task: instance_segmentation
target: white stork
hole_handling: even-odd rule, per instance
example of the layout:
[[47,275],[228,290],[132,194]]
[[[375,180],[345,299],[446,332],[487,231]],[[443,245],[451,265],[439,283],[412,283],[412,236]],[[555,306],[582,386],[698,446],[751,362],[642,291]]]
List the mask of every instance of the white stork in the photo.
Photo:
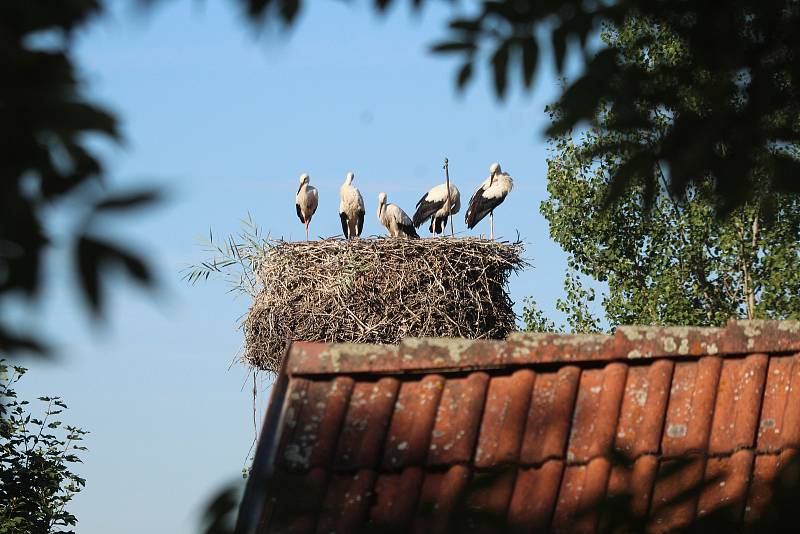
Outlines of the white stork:
[[306,232],[306,241],[308,241],[308,230],[309,224],[318,206],[318,190],[313,186],[309,185],[310,176],[306,173],[302,173],[299,179],[300,184],[296,196],[296,208],[297,214],[301,222],[304,223]]
[[354,172],[348,172],[345,180],[340,189],[340,200],[339,211],[344,237],[347,239],[360,236],[363,228],[365,211],[363,197],[357,188],[352,185],[354,178]]
[[400,208],[393,204],[387,203],[387,193],[381,192],[378,197],[379,204],[378,209],[377,216],[382,225],[387,228],[391,237],[400,237],[419,238],[412,221],[408,215]]
[[460,211],[460,193],[456,186],[451,183],[449,188],[450,196],[450,205],[449,210],[447,204],[447,184],[443,183],[432,188],[420,199],[416,206],[417,209],[414,215],[413,220],[414,227],[417,228],[426,220],[430,219],[430,224],[429,229],[432,234],[442,234],[447,223],[449,216],[454,215]]
[[490,167],[490,176],[484,180],[471,199],[465,217],[465,221],[469,229],[474,228],[488,213],[490,217],[490,238],[494,240],[493,229],[493,210],[502,203],[513,188],[513,181],[509,174],[502,171],[499,163],[493,163]]

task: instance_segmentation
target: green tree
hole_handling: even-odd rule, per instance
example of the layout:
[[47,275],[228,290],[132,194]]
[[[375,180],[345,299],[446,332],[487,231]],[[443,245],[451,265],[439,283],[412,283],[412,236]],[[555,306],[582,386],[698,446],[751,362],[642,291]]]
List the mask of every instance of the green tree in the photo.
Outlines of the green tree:
[[[623,136],[629,144],[649,145],[661,143],[672,125],[673,113],[658,107],[647,110],[660,130],[632,129],[622,132],[613,127],[617,120],[614,108],[602,107],[593,126],[577,135],[563,135],[554,139],[547,174],[549,198],[541,206],[541,213],[549,220],[551,237],[570,255],[570,268],[565,286],[567,295],[557,306],[566,313],[573,331],[593,331],[600,325],[585,314],[594,295],[581,287],[581,274],[609,286],[602,302],[607,324],[611,327],[621,324],[670,324],[721,325],[731,318],[800,318],[800,204],[799,197],[775,194],[765,186],[765,167],[758,167],[752,200],[732,211],[727,219],[715,218],[714,183],[710,178],[695,181],[682,199],[670,194],[660,165],[652,168],[652,176],[638,178],[613,202],[607,203],[614,176],[639,155],[635,151],[603,152],[597,148],[621,144]],[[603,39],[623,60],[653,70],[686,61],[691,54],[678,35],[665,26],[641,18],[630,19],[618,28],[608,27],[603,33]],[[699,95],[689,91],[682,96],[689,106]],[[537,309],[528,305],[525,318],[537,318]],[[542,329],[541,320],[527,321],[529,329]],[[556,122],[561,112],[555,107],[551,112]],[[642,46],[643,42],[655,42],[659,46]],[[656,187],[652,199],[647,189]],[[794,151],[794,146],[778,149]]]
[[[484,0],[474,15],[450,21],[450,37],[433,49],[439,52],[459,54],[464,59],[458,78],[459,85],[467,84],[476,65],[488,58],[499,97],[506,93],[510,73],[517,69],[526,88],[531,85],[539,57],[539,34],[554,51],[557,70],[563,73],[568,47],[573,47],[586,69],[567,84],[557,103],[560,111],[549,130],[550,135],[563,135],[586,123],[618,134],[591,145],[592,155],[603,158],[626,152],[629,156],[610,173],[606,200],[619,199],[627,188],[645,185],[640,194],[648,207],[654,202],[662,186],[678,200],[709,183],[709,202],[717,215],[727,215],[747,202],[756,200],[759,188],[778,193],[800,193],[798,152],[781,149],[800,142],[800,36],[796,30],[800,21],[800,4],[795,0],[739,0],[728,3],[633,0],[611,2]],[[610,45],[596,50],[595,31],[604,24],[623,29],[618,37],[628,41],[628,49]],[[611,113],[598,122],[597,108],[607,108]],[[629,135],[636,130],[649,140],[643,144],[641,135]],[[657,179],[654,169],[663,170]]]
[[26,372],[26,368],[7,365],[4,360],[0,360],[0,534],[36,534],[52,532],[73,532],[64,528],[76,525],[77,518],[66,510],[66,506],[85,484],[85,480],[71,471],[71,465],[80,461],[78,454],[87,449],[81,445],[86,432],[74,426],[63,426],[58,416],[68,407],[59,397],[39,397],[39,401],[44,404],[43,415],[38,418],[30,412],[28,401],[19,399],[13,387]]

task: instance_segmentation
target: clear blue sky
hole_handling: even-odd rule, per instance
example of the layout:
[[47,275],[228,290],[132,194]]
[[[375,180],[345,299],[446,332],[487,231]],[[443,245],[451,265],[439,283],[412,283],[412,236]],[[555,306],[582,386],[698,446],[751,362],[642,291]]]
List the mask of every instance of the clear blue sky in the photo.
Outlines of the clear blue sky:
[[[520,312],[523,297],[533,295],[548,311],[561,291],[565,255],[548,238],[546,222],[537,211],[545,194],[546,145],[540,134],[547,121],[543,108],[557,93],[557,81],[548,65],[540,70],[535,93],[521,96],[516,83],[509,102],[501,105],[492,97],[485,69],[464,96],[456,96],[453,83],[457,62],[428,55],[426,48],[442,34],[447,8],[432,4],[419,18],[411,15],[404,2],[386,18],[379,18],[365,3],[315,2],[289,36],[266,34],[258,38],[244,28],[230,2],[171,0],[147,17],[132,12],[127,1],[78,39],[78,53],[89,88],[122,118],[126,147],[105,150],[111,183],[121,188],[142,183],[167,185],[171,200],[159,209],[114,225],[113,231],[127,236],[156,263],[162,288],[153,299],[127,287],[116,287],[106,327],[91,328],[73,289],[74,277],[56,268],[50,272],[47,305],[34,310],[59,349],[56,361],[23,363],[33,368],[20,388],[23,395],[59,394],[71,405],[66,419],[89,430],[85,463],[77,468],[88,484],[72,505],[81,533],[194,532],[202,501],[244,467],[254,434],[251,395],[245,367],[234,363],[243,340],[236,324],[249,305],[246,299],[234,299],[219,282],[190,287],[181,281],[181,268],[203,257],[197,240],[213,228],[216,235],[234,232],[249,211],[271,235],[301,240],[304,228],[296,219],[293,199],[298,175],[306,171],[320,191],[320,207],[310,227],[314,236],[339,233],[337,187],[351,169],[368,205],[364,234],[382,233],[374,214],[379,191],[410,212],[421,193],[442,180],[442,157],[450,158],[451,177],[467,198],[497,160],[515,177],[515,189],[496,215],[496,233],[512,240],[519,230],[534,268],[513,279],[510,290]],[[259,418],[268,399],[268,382],[260,383]],[[462,216],[456,230],[465,231]],[[477,229],[488,234],[488,222]]]

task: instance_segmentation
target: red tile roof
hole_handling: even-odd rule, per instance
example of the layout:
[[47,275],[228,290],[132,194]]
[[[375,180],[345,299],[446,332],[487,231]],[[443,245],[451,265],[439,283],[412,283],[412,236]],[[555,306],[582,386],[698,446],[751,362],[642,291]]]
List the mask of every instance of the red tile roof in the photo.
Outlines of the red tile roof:
[[614,523],[618,503],[649,530],[664,531],[684,526],[712,513],[736,523],[751,522],[762,515],[776,471],[800,448],[800,322],[732,322],[725,328],[682,328],[620,327],[614,336],[513,334],[506,342],[410,338],[398,346],[293,344],[275,387],[240,514],[240,532],[349,532],[366,529],[431,531],[496,530],[499,525],[511,531],[594,531]]

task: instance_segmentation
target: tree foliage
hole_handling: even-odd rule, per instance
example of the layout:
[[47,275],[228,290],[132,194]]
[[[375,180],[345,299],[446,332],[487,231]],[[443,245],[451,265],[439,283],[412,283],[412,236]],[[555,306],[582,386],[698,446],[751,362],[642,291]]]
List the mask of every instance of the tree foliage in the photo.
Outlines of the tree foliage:
[[[84,94],[72,53],[72,35],[100,14],[102,5],[99,0],[75,0],[52,2],[37,0],[4,0],[0,5],[0,72],[4,81],[0,86],[0,319],[5,318],[11,299],[18,297],[33,300],[41,293],[43,264],[46,251],[55,244],[72,248],[75,270],[92,313],[99,316],[103,309],[106,274],[117,267],[134,280],[146,285],[151,283],[150,270],[142,259],[114,241],[98,237],[96,229],[102,218],[145,205],[157,198],[152,190],[112,196],[103,185],[103,166],[89,143],[93,140],[120,141],[116,118]],[[0,320],[0,351],[23,348],[44,351],[44,343],[34,335],[17,332]],[[58,242],[48,221],[53,211],[70,206],[78,217],[74,233],[61,231],[64,242]]]
[[71,471],[71,465],[80,461],[78,454],[86,450],[81,444],[86,432],[74,426],[63,426],[58,416],[68,407],[60,397],[41,397],[37,400],[44,404],[43,416],[37,417],[31,413],[28,400],[19,400],[13,387],[26,372],[26,368],[8,365],[0,359],[0,534],[37,534],[51,532],[73,532],[64,528],[76,525],[77,518],[67,510],[66,506],[85,484],[85,480]]
[[[599,126],[597,109],[610,110],[601,127],[616,134],[591,145],[591,155],[602,158],[628,153],[624,163],[615,167],[604,200],[618,199],[627,188],[643,184],[642,194],[646,207],[655,202],[660,188],[652,170],[661,168],[666,188],[672,196],[681,199],[697,186],[709,184],[709,201],[716,213],[725,215],[755,198],[755,192],[763,187],[776,192],[800,193],[800,183],[796,178],[800,165],[796,151],[785,150],[800,140],[800,92],[796,81],[800,73],[800,37],[796,30],[800,21],[800,3],[792,0],[747,0],[726,3],[724,7],[708,2],[651,1],[639,0],[614,2],[485,0],[477,16],[450,21],[450,37],[433,50],[459,53],[464,60],[458,84],[468,81],[483,48],[493,48],[490,61],[498,97],[506,93],[511,69],[522,73],[523,84],[529,86],[538,61],[537,29],[546,30],[559,72],[563,72],[568,45],[573,44],[584,54],[585,71],[567,86],[558,103],[559,112],[548,133],[561,136],[581,125]],[[624,29],[627,48],[606,47],[593,54],[592,36],[600,24]],[[664,46],[666,33],[674,46]],[[641,21],[639,28],[631,25],[631,20]]]
[[568,268],[563,282],[564,296],[557,299],[555,305],[556,310],[562,313],[566,319],[566,324],[558,325],[541,309],[536,301],[531,298],[526,298],[522,318],[526,331],[533,332],[545,332],[596,333],[602,330],[602,320],[594,313],[593,306],[596,300],[596,290],[591,287],[585,288],[582,282],[581,273],[577,271],[574,260],[570,259]]
[[[658,144],[669,134],[673,115],[658,107],[648,110],[659,129],[621,133],[615,129],[617,110],[608,106],[599,112],[594,126],[578,135],[561,135],[553,140],[552,156],[548,161],[548,200],[542,203],[541,212],[550,222],[550,234],[570,256],[570,271],[580,273],[609,286],[602,303],[608,324],[667,324],[721,325],[731,318],[800,318],[800,197],[777,194],[769,189],[766,166],[755,169],[753,199],[733,210],[726,219],[715,218],[714,183],[710,178],[694,181],[682,199],[671,195],[660,166],[653,167],[650,177],[638,179],[613,202],[606,202],[616,174],[638,156],[637,151],[601,152],[598,147],[618,145],[623,135],[638,144]],[[685,44],[664,26],[644,19],[630,19],[618,28],[610,27],[604,32],[604,40],[628,62],[655,66],[688,56]],[[580,277],[569,276],[567,282],[567,296],[559,308],[568,315],[573,331],[592,331],[591,321],[586,322],[585,305],[592,295],[581,294]],[[642,35],[654,35],[658,45],[641,50]],[[551,110],[556,123],[562,111],[558,107]],[[541,321],[530,322],[530,328],[541,328]],[[537,312],[531,307],[526,314],[533,318]],[[685,94],[686,100],[693,100],[694,94]],[[648,190],[655,187],[653,199]]]

